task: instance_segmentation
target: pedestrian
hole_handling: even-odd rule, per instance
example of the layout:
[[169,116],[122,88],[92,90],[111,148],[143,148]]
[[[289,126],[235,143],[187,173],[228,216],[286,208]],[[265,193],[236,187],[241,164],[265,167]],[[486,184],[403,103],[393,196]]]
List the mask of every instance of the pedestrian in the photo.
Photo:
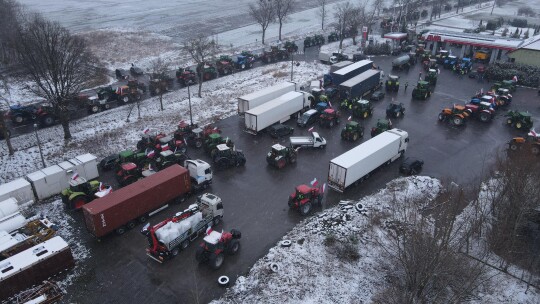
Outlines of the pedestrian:
[[406,82],[404,88],[404,92],[406,92],[408,86],[408,82]]

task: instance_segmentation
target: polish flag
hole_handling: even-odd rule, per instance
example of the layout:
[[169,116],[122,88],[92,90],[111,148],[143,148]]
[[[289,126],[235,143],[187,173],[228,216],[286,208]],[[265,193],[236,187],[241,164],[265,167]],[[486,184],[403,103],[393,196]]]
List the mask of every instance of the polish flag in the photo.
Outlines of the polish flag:
[[314,180],[310,182],[311,186],[313,187],[317,187],[318,183],[317,179],[315,177]]
[[162,151],[164,151],[169,150],[169,146],[168,143],[166,144],[161,146]]
[[326,188],[326,183],[324,183],[322,187],[322,193],[324,193]]
[[211,226],[209,226],[206,230],[206,234],[209,235],[213,230]]
[[155,154],[154,150],[150,150],[146,155],[147,157],[152,158]]
[[314,129],[314,127],[312,127],[308,129],[308,132],[312,132]]
[[328,101],[329,106],[332,108],[333,108],[333,107],[330,101]]
[[150,130],[150,128],[145,128],[143,131],[144,134],[147,134]]
[[517,76],[513,76],[512,81],[517,82],[518,80]]
[[483,94],[483,88],[481,88],[480,94]]
[[529,135],[535,138],[539,136],[538,135],[535,131],[534,129],[531,129],[529,133]]
[[349,116],[347,120],[350,121],[352,120],[352,116]]
[[79,176],[77,172],[75,172],[71,177],[72,180],[76,180]]

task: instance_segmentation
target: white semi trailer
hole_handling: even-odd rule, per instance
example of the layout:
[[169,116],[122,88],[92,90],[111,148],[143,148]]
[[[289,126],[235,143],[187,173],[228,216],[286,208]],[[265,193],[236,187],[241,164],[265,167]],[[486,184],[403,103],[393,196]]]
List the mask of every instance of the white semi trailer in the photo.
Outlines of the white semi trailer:
[[279,84],[269,87],[263,89],[240,97],[238,97],[238,114],[243,115],[247,111],[258,106],[263,104],[280,96],[286,93],[295,91],[297,85],[293,82],[284,82]]
[[331,160],[329,165],[328,182],[329,187],[339,192],[344,192],[345,189],[352,184],[358,183],[368,178],[374,170],[384,165],[394,161],[404,154],[407,148],[409,140],[407,132],[399,129],[391,129],[376,136],[356,147]]

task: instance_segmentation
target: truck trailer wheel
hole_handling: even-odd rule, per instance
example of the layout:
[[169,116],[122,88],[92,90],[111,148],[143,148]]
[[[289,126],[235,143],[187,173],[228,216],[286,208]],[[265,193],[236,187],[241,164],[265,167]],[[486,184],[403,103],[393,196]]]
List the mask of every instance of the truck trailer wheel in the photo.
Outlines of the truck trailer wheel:
[[145,215],[144,215],[140,217],[139,218],[139,222],[141,223],[145,223],[148,219],[149,218]]
[[125,233],[126,232],[126,228],[123,226],[122,226],[118,228],[114,231],[119,235],[121,235]]
[[184,250],[188,247],[190,243],[189,239],[187,239],[183,241],[180,245],[181,249]]
[[129,221],[126,225],[127,228],[129,229],[133,229],[136,225],[137,224],[133,221]]
[[178,255],[180,250],[178,247],[176,247],[172,249],[171,252],[171,256],[174,257]]

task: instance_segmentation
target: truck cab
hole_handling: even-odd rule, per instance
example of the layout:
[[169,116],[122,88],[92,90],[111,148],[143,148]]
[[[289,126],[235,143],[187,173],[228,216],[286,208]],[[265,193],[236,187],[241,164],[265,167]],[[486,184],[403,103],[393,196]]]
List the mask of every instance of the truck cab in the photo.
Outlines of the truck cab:
[[[399,150],[402,155],[407,149],[409,140],[408,132],[405,131],[400,129],[395,128],[387,131],[386,131],[397,135],[400,136],[400,146]],[[395,160],[394,158],[392,161]]]
[[189,172],[190,177],[192,182],[192,186],[193,190],[198,191],[198,190],[207,188],[212,182],[213,177],[213,173],[210,165],[206,162],[197,158],[196,160],[187,160],[184,162],[184,166]]
[[203,215],[203,217],[211,216],[215,219],[216,218],[222,219],[224,211],[223,210],[223,204],[221,198],[213,194],[209,193],[205,193],[197,198],[197,204]]

